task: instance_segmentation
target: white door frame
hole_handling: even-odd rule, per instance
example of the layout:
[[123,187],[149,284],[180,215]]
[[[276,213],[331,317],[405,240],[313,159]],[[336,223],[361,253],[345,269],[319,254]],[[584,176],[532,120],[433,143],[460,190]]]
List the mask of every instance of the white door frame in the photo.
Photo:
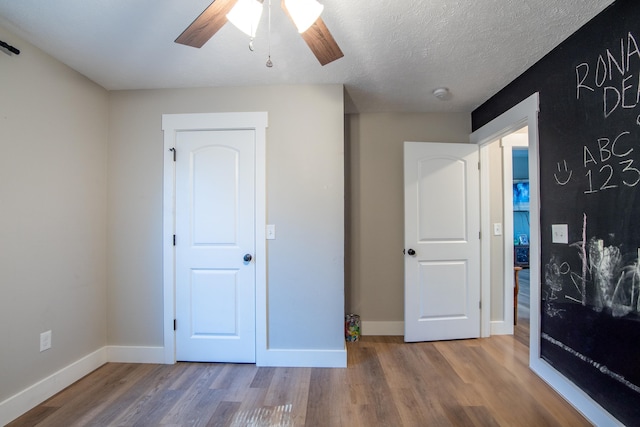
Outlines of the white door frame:
[[[528,125],[529,155],[530,204],[530,219],[531,223],[530,232],[530,282],[531,286],[530,301],[539,301],[540,256],[539,249],[539,198],[538,175],[538,121],[539,101],[538,94],[535,93],[506,112],[474,132],[470,136],[470,142],[479,145],[481,165],[489,165],[489,144],[523,127]],[[481,316],[481,337],[487,337],[491,335],[490,304],[491,299],[490,260],[490,238],[483,238],[481,242],[481,296],[483,304]],[[489,167],[482,167],[480,176],[481,194],[481,230],[482,236],[491,236],[490,212],[489,207]],[[539,354],[539,341],[532,338],[539,336],[539,312],[534,309],[537,305],[531,304],[530,333],[530,354]],[[512,316],[505,312],[505,320]],[[506,252],[504,258],[509,259]]]
[[175,316],[175,249],[173,245],[176,209],[175,202],[176,188],[174,155],[180,155],[180,149],[176,145],[177,132],[190,130],[247,129],[255,130],[255,245],[256,291],[256,364],[260,365],[266,355],[267,347],[267,305],[266,282],[266,243],[265,239],[266,211],[266,130],[268,123],[267,112],[248,112],[244,113],[207,113],[185,114],[166,114],[162,116],[162,129],[164,133],[163,229],[163,282],[164,316],[163,326],[164,342],[164,361],[167,365],[176,363],[174,322]]

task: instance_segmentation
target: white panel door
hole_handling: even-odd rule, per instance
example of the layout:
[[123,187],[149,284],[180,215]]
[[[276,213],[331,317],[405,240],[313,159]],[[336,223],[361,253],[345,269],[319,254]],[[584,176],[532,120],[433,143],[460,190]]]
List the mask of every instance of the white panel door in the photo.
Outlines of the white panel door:
[[429,143],[406,142],[404,148],[405,198],[405,342],[471,338],[480,336],[480,231],[478,147],[471,144]]
[[255,132],[250,130],[177,131],[176,150],[176,361],[255,363],[255,264],[253,260],[255,244],[255,198],[254,194]]

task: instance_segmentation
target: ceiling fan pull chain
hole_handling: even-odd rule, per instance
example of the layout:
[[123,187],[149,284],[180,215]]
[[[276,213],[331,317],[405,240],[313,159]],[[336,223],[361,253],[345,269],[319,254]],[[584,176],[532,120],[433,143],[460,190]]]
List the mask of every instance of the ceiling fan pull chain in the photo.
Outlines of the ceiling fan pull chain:
[[269,0],[268,3],[268,59],[265,65],[269,68],[273,67],[273,63],[272,63],[270,54],[271,46],[271,0]]

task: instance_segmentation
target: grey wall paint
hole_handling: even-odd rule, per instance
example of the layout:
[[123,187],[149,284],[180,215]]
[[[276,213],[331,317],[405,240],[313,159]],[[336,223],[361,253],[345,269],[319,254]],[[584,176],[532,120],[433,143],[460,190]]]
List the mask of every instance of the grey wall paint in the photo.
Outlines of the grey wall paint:
[[[20,48],[21,54],[17,56],[0,55],[0,140],[3,146],[0,161],[0,242],[0,402],[106,344],[106,176],[108,93],[84,77],[0,27],[0,38]],[[52,349],[39,353],[39,335],[46,330],[52,330]]]
[[[4,76],[0,83],[0,135],[5,155],[0,157],[2,214],[0,263],[2,297],[0,301],[0,401],[5,399],[108,344],[130,346],[162,346],[162,265],[161,249],[162,147],[161,114],[208,111],[268,111],[270,126],[267,132],[267,219],[278,226],[278,239],[268,243],[270,342],[272,348],[342,349],[344,301],[343,272],[344,238],[344,140],[343,89],[341,85],[118,92],[110,93],[0,27],[0,37],[21,47],[21,56],[1,58]],[[53,349],[39,353],[39,333],[51,329],[53,333]]]
[[348,243],[346,285],[347,311],[359,314],[363,321],[404,321],[404,260],[402,252],[404,244],[403,157],[403,141],[446,142],[468,142],[471,123],[469,114],[463,113],[436,114],[432,113],[398,114],[392,113],[349,115],[347,121],[348,132],[347,151],[348,164],[347,215]]
[[163,144],[160,120],[164,113],[263,111],[269,113],[269,126],[267,131],[267,222],[277,226],[277,239],[268,241],[268,281],[269,347],[283,349],[344,349],[343,318],[344,308],[344,138],[343,89],[341,85],[321,85],[126,91],[110,92],[109,135],[109,265],[108,343],[114,345],[162,345],[162,176]]

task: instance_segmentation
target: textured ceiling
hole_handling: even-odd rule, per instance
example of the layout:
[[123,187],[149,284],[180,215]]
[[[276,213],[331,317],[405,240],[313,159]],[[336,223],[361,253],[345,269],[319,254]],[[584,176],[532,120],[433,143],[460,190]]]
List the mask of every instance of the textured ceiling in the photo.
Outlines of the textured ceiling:
[[[175,44],[173,40],[210,4],[209,0],[0,0],[0,24],[109,90],[189,87],[340,83],[346,85],[346,112],[470,112],[516,77],[613,1],[605,0],[321,0],[325,7],[322,17],[346,56],[322,68],[281,9],[279,0],[272,0],[271,56],[274,66],[267,69],[268,44],[267,13],[263,14],[253,52],[249,51],[247,37],[229,23],[200,49]],[[451,89],[451,98],[442,102],[431,94],[440,85]]]

